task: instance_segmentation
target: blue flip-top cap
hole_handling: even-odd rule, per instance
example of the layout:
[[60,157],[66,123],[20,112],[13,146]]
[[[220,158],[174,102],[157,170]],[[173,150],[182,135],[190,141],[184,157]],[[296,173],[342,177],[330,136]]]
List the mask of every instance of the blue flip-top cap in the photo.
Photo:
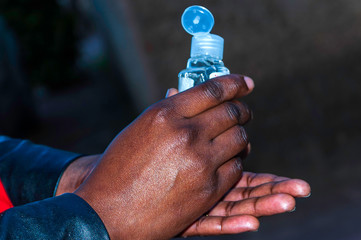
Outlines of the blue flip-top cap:
[[195,5],[187,8],[184,12],[181,19],[182,25],[186,32],[193,35],[192,41],[191,52],[191,57],[195,57],[203,55],[207,55],[215,58],[222,59],[223,57],[223,49],[224,41],[222,37],[210,33],[214,25],[214,18],[210,11],[204,7]]
[[209,33],[212,29],[214,25],[214,18],[212,14],[209,10],[204,7],[195,5],[196,6],[191,6],[186,9],[183,14],[181,20],[183,28],[190,34],[193,35]]

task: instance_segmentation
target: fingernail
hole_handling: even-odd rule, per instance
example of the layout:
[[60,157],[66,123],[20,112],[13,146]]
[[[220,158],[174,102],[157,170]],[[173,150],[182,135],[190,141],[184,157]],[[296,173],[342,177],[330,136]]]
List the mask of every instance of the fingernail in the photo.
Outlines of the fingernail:
[[166,97],[168,97],[170,90],[169,88],[166,93]]
[[295,207],[290,211],[288,212],[295,212],[296,211],[296,207]]
[[250,89],[248,90],[253,90],[254,86],[255,86],[254,83],[254,82],[250,77],[244,76],[244,79],[246,83],[248,88]]
[[306,196],[302,198],[309,198],[311,196],[311,192]]

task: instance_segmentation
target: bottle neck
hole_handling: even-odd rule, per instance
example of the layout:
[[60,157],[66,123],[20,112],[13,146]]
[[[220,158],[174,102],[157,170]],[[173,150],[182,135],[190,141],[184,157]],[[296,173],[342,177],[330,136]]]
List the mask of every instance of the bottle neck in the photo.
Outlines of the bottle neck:
[[208,56],[210,56],[214,58],[222,59],[223,57],[223,48],[224,42],[223,38],[217,35],[206,33],[208,34],[203,34],[195,35],[192,37],[191,52],[191,57]]
[[187,66],[187,68],[202,67],[207,67],[216,65],[219,66],[224,66],[222,59],[221,59],[206,55],[200,55],[198,56],[192,57],[188,59]]

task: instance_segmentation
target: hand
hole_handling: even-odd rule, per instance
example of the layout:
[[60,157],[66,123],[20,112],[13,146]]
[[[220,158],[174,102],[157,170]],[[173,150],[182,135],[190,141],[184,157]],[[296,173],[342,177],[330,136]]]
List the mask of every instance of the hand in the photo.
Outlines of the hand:
[[[311,189],[308,183],[299,179],[291,179],[270,174],[261,174],[245,172],[240,181],[205,215],[196,221],[183,232],[181,236],[197,236],[214,235],[233,234],[257,230],[259,226],[259,222],[257,217],[273,215],[295,210],[295,197],[309,197]],[[177,89],[172,88],[167,91],[166,97],[170,97],[178,93]],[[250,144],[248,144],[248,148],[243,152],[248,155],[250,148]]]
[[242,103],[234,100],[250,93],[254,86],[252,80],[238,75],[228,75],[219,78],[213,79],[177,95],[163,100],[151,106],[115,138],[101,157],[95,168],[86,180],[75,192],[93,207],[105,224],[111,239],[168,239],[179,234],[212,207],[242,176],[242,165],[239,153],[246,149],[248,142],[246,133],[242,126],[250,119],[250,110]]
[[256,231],[260,225],[257,217],[273,215],[295,210],[295,197],[306,197],[310,196],[311,190],[308,183],[299,179],[291,179],[270,174],[261,174],[244,172],[240,181],[226,194],[224,198],[215,205],[210,211],[195,222],[183,232],[183,236],[234,234],[250,231]]

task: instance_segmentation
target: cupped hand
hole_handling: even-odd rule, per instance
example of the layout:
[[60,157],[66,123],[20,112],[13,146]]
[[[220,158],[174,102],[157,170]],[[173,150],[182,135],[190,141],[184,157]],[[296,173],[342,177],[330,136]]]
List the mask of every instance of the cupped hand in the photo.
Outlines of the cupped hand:
[[242,126],[250,120],[250,111],[246,105],[236,100],[250,93],[254,86],[253,80],[239,75],[227,75],[209,81],[176,95],[163,100],[151,106],[117,136],[108,147],[87,179],[75,192],[92,206],[99,215],[108,231],[111,239],[168,239],[179,234],[217,203],[233,185],[238,182],[242,175],[241,153],[246,151],[248,143],[247,134]]
[[285,177],[281,177],[271,174],[261,174],[244,172],[241,179],[211,210],[196,221],[181,234],[185,236],[233,234],[251,231],[256,231],[259,226],[259,222],[257,218],[263,216],[268,216],[287,212],[295,211],[295,197],[306,197],[310,196],[311,190],[308,183],[299,179],[290,179]]

